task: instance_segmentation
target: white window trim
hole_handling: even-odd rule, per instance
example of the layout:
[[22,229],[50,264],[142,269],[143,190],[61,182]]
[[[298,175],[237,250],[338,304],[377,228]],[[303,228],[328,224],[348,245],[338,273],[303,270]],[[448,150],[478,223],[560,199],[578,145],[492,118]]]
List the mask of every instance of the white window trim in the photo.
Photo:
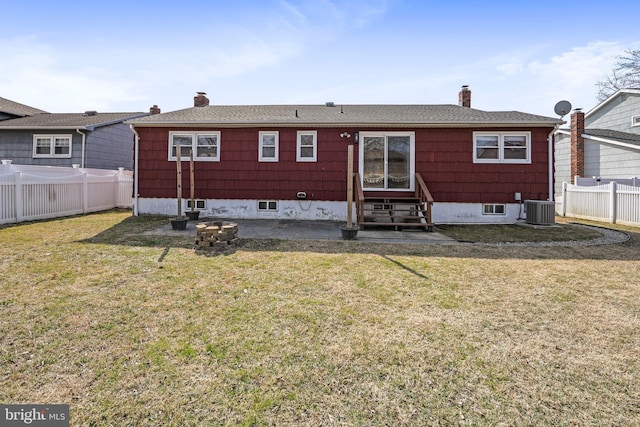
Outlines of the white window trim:
[[[259,162],[278,162],[279,154],[279,131],[260,131],[259,133],[258,154],[258,158]],[[263,135],[275,135],[275,152],[274,157],[263,157]]]
[[[71,158],[72,156],[73,139],[71,134],[33,134],[33,158]],[[69,154],[55,154],[55,142],[54,142],[56,138],[65,138],[69,140]],[[37,140],[42,138],[50,138],[50,154],[37,154]]]
[[[258,200],[257,205],[257,211],[260,213],[269,213],[278,212],[278,201],[274,200]],[[266,208],[262,209],[260,208],[260,204],[265,204]]]
[[395,132],[375,131],[360,131],[358,136],[359,144],[359,150],[358,154],[360,161],[358,171],[362,181],[364,178],[364,163],[362,160],[364,157],[364,137],[375,137],[384,136],[385,138],[389,136],[409,136],[410,140],[410,154],[409,188],[401,189],[403,188],[366,188],[363,186],[363,192],[371,191],[398,192],[406,192],[415,191],[415,165],[416,161],[415,156],[415,132],[405,132],[399,131]]
[[[297,131],[296,158],[296,162],[317,162],[317,147],[318,143],[317,136],[317,131]],[[302,135],[313,135],[313,157],[301,157],[302,143]]]
[[640,126],[640,115],[637,115],[632,117],[632,125],[630,126],[635,127]]
[[[192,148],[194,155],[194,162],[198,161],[219,162],[221,153],[221,140],[220,131],[200,132],[169,131],[168,148],[168,161],[177,161],[177,156],[172,155],[173,140],[174,136],[190,136],[192,140]],[[217,156],[213,157],[197,157],[197,143],[198,137],[203,135],[213,135],[217,137]],[[181,155],[181,160],[189,161],[189,156]]]
[[[515,164],[531,164],[531,147],[532,143],[531,136],[531,132],[524,132],[517,131],[513,132],[473,132],[473,163],[492,163]],[[504,140],[505,136],[526,136],[527,141],[526,152],[526,159],[504,159]],[[483,159],[477,158],[477,136],[498,136],[498,159]]]
[[[491,203],[487,204],[483,204],[482,207],[483,211],[482,214],[485,215],[496,215],[505,216],[506,214],[506,206],[505,204],[497,203]],[[501,207],[502,212],[496,212],[498,206]],[[490,210],[492,212],[487,212],[487,210]],[[487,207],[492,207],[489,209],[487,209]]]

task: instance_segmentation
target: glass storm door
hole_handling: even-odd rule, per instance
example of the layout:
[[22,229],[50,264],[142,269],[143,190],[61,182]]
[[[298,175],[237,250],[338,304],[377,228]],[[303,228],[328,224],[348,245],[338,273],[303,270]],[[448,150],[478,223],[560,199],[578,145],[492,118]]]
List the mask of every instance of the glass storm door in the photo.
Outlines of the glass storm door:
[[403,133],[377,133],[365,134],[361,133],[361,172],[363,183],[363,189],[396,190],[412,190],[413,186],[412,178],[414,167],[413,160],[414,142],[413,134]]

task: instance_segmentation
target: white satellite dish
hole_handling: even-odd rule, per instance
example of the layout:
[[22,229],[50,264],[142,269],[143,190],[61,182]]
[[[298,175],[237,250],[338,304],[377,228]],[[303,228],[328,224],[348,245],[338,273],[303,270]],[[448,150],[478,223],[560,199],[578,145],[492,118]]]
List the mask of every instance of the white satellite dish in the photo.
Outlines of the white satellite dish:
[[570,102],[566,101],[567,100],[564,100],[560,101],[555,105],[554,110],[556,114],[562,117],[569,113],[570,112],[572,107]]

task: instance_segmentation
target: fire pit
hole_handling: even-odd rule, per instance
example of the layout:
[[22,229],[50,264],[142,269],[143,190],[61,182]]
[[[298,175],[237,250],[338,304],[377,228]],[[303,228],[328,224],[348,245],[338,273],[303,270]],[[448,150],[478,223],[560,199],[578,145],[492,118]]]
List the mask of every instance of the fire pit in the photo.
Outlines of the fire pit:
[[238,227],[237,223],[222,221],[213,221],[211,222],[203,222],[196,225],[196,238],[195,243],[197,247],[203,249],[221,247],[225,247],[228,245],[238,243]]

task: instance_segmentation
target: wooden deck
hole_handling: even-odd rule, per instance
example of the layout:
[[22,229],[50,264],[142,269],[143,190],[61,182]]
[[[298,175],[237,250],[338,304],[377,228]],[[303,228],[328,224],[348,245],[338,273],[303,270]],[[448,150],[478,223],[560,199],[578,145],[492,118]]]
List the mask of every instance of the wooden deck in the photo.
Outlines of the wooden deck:
[[358,174],[355,175],[357,222],[360,229],[377,227],[382,228],[391,228],[395,230],[410,229],[422,229],[426,231],[433,231],[433,227],[431,211],[433,200],[421,176],[416,174],[416,189],[414,197],[365,197]]

